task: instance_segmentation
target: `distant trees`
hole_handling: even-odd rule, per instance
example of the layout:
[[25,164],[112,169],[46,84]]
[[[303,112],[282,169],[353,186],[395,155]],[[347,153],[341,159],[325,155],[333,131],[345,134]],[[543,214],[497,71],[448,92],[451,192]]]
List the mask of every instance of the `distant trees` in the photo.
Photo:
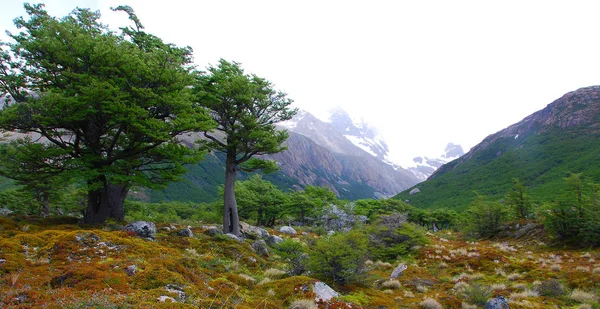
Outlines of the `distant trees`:
[[560,198],[546,206],[545,219],[545,223],[550,232],[556,237],[562,241],[571,241],[581,245],[592,245],[596,246],[600,245],[600,210],[600,186],[581,174],[572,174],[564,180],[564,187],[561,193]]
[[[191,90],[197,75],[192,65],[191,49],[178,47],[165,43],[159,38],[143,31],[143,27],[131,8],[124,6],[114,10],[127,12],[135,26],[122,28],[120,33],[115,33],[99,22],[100,14],[86,9],[77,9],[64,18],[58,19],[47,14],[42,4],[34,5],[24,4],[30,19],[18,18],[14,22],[21,32],[9,35],[15,42],[6,44],[0,51],[0,91],[10,94],[0,114],[0,129],[23,132],[42,137],[35,141],[23,139],[12,145],[14,152],[35,154],[35,161],[14,155],[25,168],[4,165],[4,175],[25,181],[59,173],[67,179],[80,179],[87,188],[87,208],[84,218],[85,223],[102,223],[108,218],[124,220],[124,200],[132,186],[160,187],[184,172],[183,164],[198,161],[200,153],[181,144],[176,136],[184,132],[210,129],[214,124],[204,109],[192,108],[195,100]],[[46,193],[48,188],[36,186]]]
[[532,205],[529,197],[526,192],[526,188],[517,178],[513,178],[513,186],[507,194],[506,199],[506,204],[510,207],[512,211],[514,216],[519,219],[526,219],[532,215]]
[[490,201],[484,196],[478,195],[466,211],[463,218],[462,225],[464,231],[472,236],[483,238],[494,236],[500,231],[507,217],[507,212],[503,204],[494,201]]
[[268,81],[255,75],[245,74],[239,63],[220,60],[218,65],[209,67],[208,74],[199,78],[196,87],[203,108],[207,109],[214,120],[218,125],[215,130],[207,129],[203,131],[205,136],[209,141],[209,148],[226,153],[224,196],[223,227],[224,232],[239,235],[239,216],[235,193],[235,180],[238,171],[242,170],[249,171],[259,169],[273,170],[277,168],[274,162],[257,159],[257,155],[277,153],[286,149],[282,144],[288,137],[286,130],[276,130],[275,123],[293,118],[297,110],[289,108],[292,102],[285,93],[273,89],[273,85]]

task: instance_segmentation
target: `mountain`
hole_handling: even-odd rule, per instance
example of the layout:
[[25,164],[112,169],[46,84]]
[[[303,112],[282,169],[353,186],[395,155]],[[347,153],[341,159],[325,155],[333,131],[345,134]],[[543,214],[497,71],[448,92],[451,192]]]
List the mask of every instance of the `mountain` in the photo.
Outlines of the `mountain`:
[[600,158],[600,86],[592,86],[567,93],[543,109],[504,129],[487,137],[481,142],[460,158],[442,166],[424,182],[410,188],[395,197],[407,201],[416,206],[427,208],[438,208],[445,207],[463,209],[480,193],[499,200],[510,190],[512,178],[517,178],[527,187],[534,203],[542,203],[551,200],[557,196],[564,185],[563,179],[571,173],[581,173],[595,181],[600,180],[600,167],[597,163]]
[[[355,144],[331,125],[318,119],[308,112],[301,111],[292,119],[280,124],[280,128],[288,130],[290,137],[285,143],[287,150],[277,154],[265,156],[263,158],[276,160],[280,168],[278,172],[263,176],[282,189],[298,189],[308,185],[327,186],[341,198],[352,200],[360,199],[389,197],[417,183],[418,179],[408,171],[389,164],[381,160],[387,153],[386,146],[381,138],[379,144],[382,149],[378,158]],[[151,201],[171,200],[194,201],[210,201],[218,198],[218,186],[224,182],[224,156],[220,154],[208,154],[203,162],[188,166],[189,172],[185,175],[183,181],[170,184],[167,189],[154,191],[148,190],[137,191],[136,198]],[[370,139],[376,143],[378,136],[365,133],[365,140]],[[239,179],[244,179],[248,174],[240,173]],[[187,137],[192,144],[194,138],[200,137]]]
[[306,111],[301,111],[292,119],[280,124],[290,132],[290,137],[286,143],[288,150],[270,157],[279,162],[282,173],[296,180],[302,185],[327,185],[341,197],[352,199],[389,197],[418,182],[417,178],[408,171],[386,162],[388,149],[383,139],[376,134],[374,130],[363,123],[357,126],[351,120],[344,111],[338,110],[337,114],[333,114],[328,123],[322,121]]
[[415,157],[413,161],[415,165],[408,167],[408,168],[419,180],[424,181],[431,175],[439,168],[443,165],[451,161],[455,160],[465,154],[461,146],[453,143],[448,143],[444,150],[444,154],[440,156],[435,158],[431,158],[426,156]]

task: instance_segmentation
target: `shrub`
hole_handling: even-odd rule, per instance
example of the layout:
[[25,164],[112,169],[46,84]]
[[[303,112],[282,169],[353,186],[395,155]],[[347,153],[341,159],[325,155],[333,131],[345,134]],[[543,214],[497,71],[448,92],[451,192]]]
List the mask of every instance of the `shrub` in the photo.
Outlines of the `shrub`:
[[406,215],[397,213],[380,217],[375,224],[371,225],[367,230],[369,237],[369,250],[373,258],[385,261],[395,261],[399,256],[406,255],[413,248],[426,244],[428,240],[425,236],[425,232],[422,228],[410,223],[406,222]]
[[381,286],[382,289],[399,289],[402,287],[401,283],[397,280],[389,280],[382,283]]
[[297,300],[291,303],[289,309],[318,309],[318,307],[313,300],[309,299],[304,299],[300,300]]
[[554,279],[550,279],[542,282],[538,285],[535,287],[535,291],[537,291],[541,296],[555,297],[563,295],[566,292],[562,284],[558,280]]
[[440,304],[435,300],[431,298],[425,298],[420,304],[422,308],[427,309],[441,309],[443,308],[441,304]]
[[330,283],[343,284],[359,282],[366,277],[367,268],[364,263],[368,260],[367,241],[367,237],[361,233],[356,231],[352,231],[347,233],[337,233],[329,237],[318,240],[311,251],[308,262],[309,268],[316,277]]
[[595,302],[598,298],[597,296],[592,293],[584,291],[579,289],[574,289],[576,290],[573,290],[570,296],[571,299],[577,302],[584,303]]
[[507,213],[505,207],[500,203],[487,201],[485,196],[478,196],[471,204],[466,212],[466,215],[463,221],[463,229],[466,234],[473,237],[484,238],[492,237],[501,231],[502,225],[505,221],[507,217]]
[[465,298],[469,303],[481,306],[484,306],[491,295],[491,289],[485,286],[477,284],[472,285],[465,288],[463,293]]
[[287,263],[287,271],[291,276],[302,275],[306,270],[306,260],[308,256],[306,252],[306,248],[299,242],[291,239],[286,239],[275,248],[277,253],[281,258],[283,262]]
[[271,269],[267,269],[264,273],[264,275],[266,278],[275,279],[279,279],[284,277],[287,273],[284,271],[277,269],[273,268],[269,268]]

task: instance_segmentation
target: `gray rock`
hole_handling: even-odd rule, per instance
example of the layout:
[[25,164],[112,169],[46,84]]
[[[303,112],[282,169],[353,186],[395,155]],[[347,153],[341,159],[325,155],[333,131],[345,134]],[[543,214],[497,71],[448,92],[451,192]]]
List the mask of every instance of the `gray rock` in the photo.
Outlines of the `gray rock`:
[[334,290],[326,284],[322,282],[316,282],[313,287],[313,291],[316,295],[315,300],[317,301],[320,299],[324,301],[328,301],[334,298],[339,296],[339,293]]
[[503,297],[505,296],[499,296],[491,300],[485,305],[484,309],[509,309],[509,306],[507,300]]
[[266,238],[265,241],[267,245],[272,247],[275,246],[280,243],[284,241],[283,238],[280,237],[275,235],[271,235]]
[[253,242],[251,246],[256,253],[262,256],[269,256],[269,250],[265,241],[263,240],[257,240]]
[[192,237],[194,236],[192,230],[189,228],[184,228],[177,232],[177,235],[183,237]]
[[165,295],[158,297],[157,300],[159,302],[165,302],[169,301],[173,303],[176,303],[177,302],[174,298],[169,296],[163,296]]
[[162,231],[169,232],[171,231],[170,227],[162,227],[158,230]]
[[7,208],[0,208],[0,216],[7,216],[13,213],[13,211]]
[[0,259],[0,266],[3,266],[6,262],[8,260],[4,259]]
[[264,238],[269,236],[269,234],[265,229],[253,226],[244,222],[240,222],[240,233],[246,238],[251,239],[255,239]]
[[243,242],[244,240],[241,238],[231,233],[228,233],[223,235],[233,240],[235,240],[239,242]]
[[393,270],[390,276],[390,280],[398,278],[402,273],[403,271],[407,269],[407,265],[403,264],[400,264]]
[[135,265],[130,265],[125,268],[125,272],[126,272],[128,276],[132,276],[136,273],[137,269],[137,266]]
[[419,188],[416,188],[412,189],[409,193],[409,195],[413,195],[421,192]]
[[165,290],[168,292],[177,294],[180,301],[184,301],[186,297],[186,295],[182,287],[175,284],[167,284],[169,285],[165,286]]
[[204,235],[205,234],[212,237],[223,234],[223,231],[220,229],[215,227],[211,227],[204,231]]
[[153,222],[143,221],[137,221],[131,223],[124,227],[125,231],[129,231],[134,232],[139,236],[143,238],[147,238],[154,239],[156,234],[156,227],[154,223]]
[[281,227],[280,227],[279,231],[282,233],[295,236],[297,233],[295,229],[289,226],[283,226]]

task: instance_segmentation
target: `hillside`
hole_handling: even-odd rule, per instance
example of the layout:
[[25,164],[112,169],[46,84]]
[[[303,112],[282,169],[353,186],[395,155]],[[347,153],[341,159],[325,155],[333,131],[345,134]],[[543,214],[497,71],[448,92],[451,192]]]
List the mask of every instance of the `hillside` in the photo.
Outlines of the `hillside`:
[[[463,209],[475,198],[476,192],[500,200],[509,189],[513,178],[517,178],[527,186],[534,203],[541,203],[557,197],[564,178],[571,173],[580,173],[596,181],[600,180],[600,167],[596,163],[600,155],[600,85],[577,90],[566,94],[539,111],[512,125],[507,128],[489,136],[459,159],[444,165],[427,180],[399,194],[396,198],[409,201],[416,206],[426,208],[439,208],[443,207]],[[415,187],[421,192],[411,195],[409,194]]]

